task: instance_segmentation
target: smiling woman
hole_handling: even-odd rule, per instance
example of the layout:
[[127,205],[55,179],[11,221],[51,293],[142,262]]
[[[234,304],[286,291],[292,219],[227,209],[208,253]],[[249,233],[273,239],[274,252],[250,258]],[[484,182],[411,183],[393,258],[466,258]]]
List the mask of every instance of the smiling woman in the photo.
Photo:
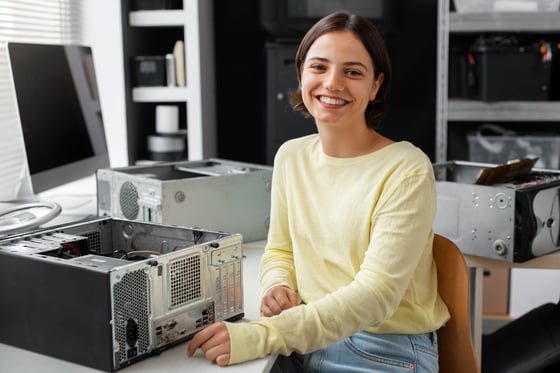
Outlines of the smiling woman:
[[385,112],[388,87],[391,80],[391,64],[383,39],[373,24],[366,18],[344,12],[335,12],[323,18],[311,27],[300,43],[295,60],[298,88],[290,99],[294,109],[314,120],[318,133],[289,140],[281,145],[275,156],[272,181],[270,223],[266,247],[260,265],[261,320],[242,324],[217,323],[195,335],[188,347],[190,356],[200,347],[207,358],[221,365],[234,364],[272,354],[281,354],[273,371],[297,371],[344,372],[391,372],[406,369],[425,372],[438,372],[437,330],[449,319],[449,311],[437,291],[437,274],[432,251],[433,233],[432,226],[436,209],[435,179],[430,159],[417,147],[406,141],[395,142],[377,131]]

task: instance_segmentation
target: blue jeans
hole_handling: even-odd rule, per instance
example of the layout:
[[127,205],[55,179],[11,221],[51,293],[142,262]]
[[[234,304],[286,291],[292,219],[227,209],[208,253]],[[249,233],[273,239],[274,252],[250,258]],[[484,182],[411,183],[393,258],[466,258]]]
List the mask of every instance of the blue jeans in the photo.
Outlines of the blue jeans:
[[437,336],[435,332],[417,335],[375,334],[364,332],[360,332],[327,347],[302,356],[295,353],[288,357],[279,356],[271,371],[273,373],[294,373],[298,372],[315,373],[341,373],[363,373],[367,372],[392,373],[410,372],[415,373],[438,373],[438,353]]

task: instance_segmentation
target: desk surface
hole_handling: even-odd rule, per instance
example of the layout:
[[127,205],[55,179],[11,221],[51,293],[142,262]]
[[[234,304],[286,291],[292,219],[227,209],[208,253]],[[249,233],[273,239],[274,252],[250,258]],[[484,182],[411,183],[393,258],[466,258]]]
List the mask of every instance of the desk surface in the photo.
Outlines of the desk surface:
[[[193,357],[187,357],[187,343],[183,342],[163,352],[158,356],[150,357],[123,369],[122,373],[153,372],[169,373],[174,372],[200,372],[209,373],[216,372],[225,373],[224,368],[206,360],[200,351]],[[95,369],[21,349],[4,344],[0,344],[0,372],[7,372],[16,371],[20,373],[58,373],[62,372],[83,373],[101,372]],[[257,242],[244,245],[243,281],[244,293],[245,320],[257,320],[259,316],[258,288],[257,273],[258,263],[262,254],[263,243]],[[228,367],[227,373],[269,372],[274,360],[274,355],[270,357]]]
[[520,263],[510,262],[478,256],[468,254],[464,254],[468,266],[473,267],[489,269],[492,268],[517,268],[540,269],[560,269],[560,250],[552,253],[534,258],[530,260]]

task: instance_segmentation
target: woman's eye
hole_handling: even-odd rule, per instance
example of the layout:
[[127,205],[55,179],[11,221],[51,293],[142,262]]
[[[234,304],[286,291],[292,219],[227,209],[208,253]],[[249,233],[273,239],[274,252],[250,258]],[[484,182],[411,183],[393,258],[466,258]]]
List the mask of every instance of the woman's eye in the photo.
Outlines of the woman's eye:
[[324,70],[324,67],[321,65],[311,65],[309,68],[312,70],[319,71]]
[[359,76],[363,74],[360,71],[356,70],[349,70],[345,73],[347,73],[347,75],[354,76]]

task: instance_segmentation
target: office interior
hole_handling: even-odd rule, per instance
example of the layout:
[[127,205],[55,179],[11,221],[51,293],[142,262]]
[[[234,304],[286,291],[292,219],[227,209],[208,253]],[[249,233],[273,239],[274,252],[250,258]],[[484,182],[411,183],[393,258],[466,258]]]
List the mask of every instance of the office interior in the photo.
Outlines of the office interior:
[[[212,0],[211,4],[212,24],[200,25],[211,31],[209,38],[213,60],[213,87],[207,87],[207,94],[214,100],[215,144],[208,153],[200,153],[199,158],[216,158],[272,167],[274,152],[283,139],[314,132],[311,121],[287,109],[286,93],[296,81],[291,63],[299,35],[277,37],[263,26],[260,12],[261,0],[247,0],[236,2],[225,0]],[[452,82],[459,68],[454,65],[447,72],[448,81],[442,82],[439,74],[442,3],[448,5],[450,12],[457,12],[455,1],[422,0],[397,0],[393,5],[395,11],[390,22],[381,25],[393,65],[393,79],[389,93],[389,107],[381,132],[394,140],[407,140],[421,148],[434,163],[450,160],[469,161],[469,139],[484,125],[494,131],[506,129],[508,134],[528,134],[560,146],[558,129],[554,128],[560,121],[560,117],[549,113],[557,107],[539,106],[542,102],[558,100],[559,83],[546,89],[553,92],[545,97],[529,98],[545,115],[535,118],[522,111],[521,118],[508,119],[504,113],[493,114],[486,120],[469,121],[468,115],[449,120],[462,124],[453,131],[446,125],[445,151],[441,149],[441,88],[443,83],[450,95],[462,93],[464,81]],[[128,13],[135,10],[136,4],[133,0],[82,0],[83,44],[92,47],[111,169],[147,164],[156,161],[148,148],[147,137],[154,133],[156,105],[177,104],[166,100],[139,107],[129,102],[134,70],[130,54],[172,51],[173,45],[169,40],[181,39],[181,35],[171,27],[147,37],[152,28],[143,34],[135,34],[136,30],[127,27]],[[543,304],[560,301],[560,271],[552,269],[514,268],[493,268],[485,271],[484,330],[490,333]],[[538,40],[550,40],[553,48],[560,49],[560,28],[552,27],[529,32],[538,36]],[[472,45],[476,40],[475,34],[485,32],[470,31],[447,36],[458,46]],[[560,24],[560,18],[552,12],[539,13],[545,24]],[[560,55],[556,51],[552,56],[552,77],[558,79],[560,66],[554,58]],[[56,195],[82,187],[79,180],[67,189],[56,189]],[[184,129],[188,126],[185,114],[179,114],[179,126]],[[131,117],[140,124],[130,135]],[[158,47],[146,48],[141,45],[144,38]],[[558,162],[560,148],[550,151]],[[465,110],[479,113],[486,110],[476,107]],[[172,8],[182,2],[166,1]],[[177,103],[182,113],[187,104]],[[449,58],[458,50],[449,48]],[[165,39],[165,43],[158,44],[158,38]],[[509,103],[502,110],[511,110]],[[91,176],[86,183],[91,188]],[[557,162],[552,168],[560,169]],[[130,106],[136,106],[132,114]]]

